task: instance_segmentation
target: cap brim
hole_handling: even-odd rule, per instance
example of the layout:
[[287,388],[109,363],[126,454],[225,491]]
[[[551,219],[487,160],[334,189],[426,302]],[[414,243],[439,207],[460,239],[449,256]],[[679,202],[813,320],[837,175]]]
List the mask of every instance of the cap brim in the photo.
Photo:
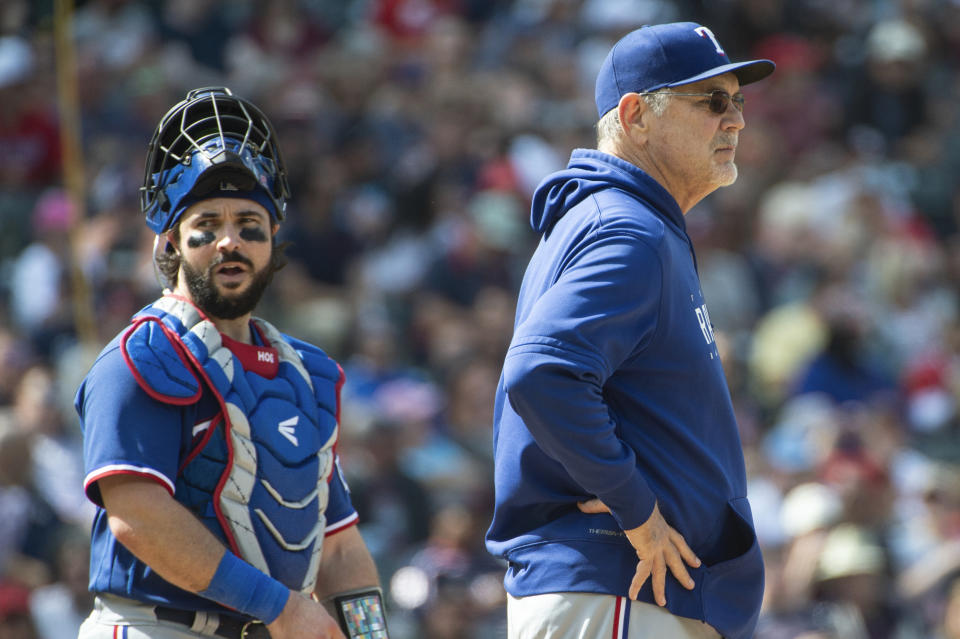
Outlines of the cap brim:
[[741,86],[758,81],[770,75],[774,71],[776,64],[770,60],[763,59],[727,64],[716,67],[692,77],[664,85],[658,88],[681,86],[732,72],[736,75]]
[[219,190],[221,182],[229,182],[236,191],[251,191],[259,187],[255,177],[241,162],[230,162],[222,164],[210,166],[198,176],[193,187],[189,192],[188,196],[197,198]]

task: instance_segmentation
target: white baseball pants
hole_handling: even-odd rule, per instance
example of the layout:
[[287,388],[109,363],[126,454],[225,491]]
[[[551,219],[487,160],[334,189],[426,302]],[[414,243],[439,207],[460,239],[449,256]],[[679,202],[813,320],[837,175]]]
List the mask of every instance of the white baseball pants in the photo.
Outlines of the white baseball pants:
[[701,621],[677,616],[658,606],[617,596],[588,593],[551,593],[517,598],[508,595],[507,615],[508,619],[508,639],[721,639],[721,635],[711,626]]

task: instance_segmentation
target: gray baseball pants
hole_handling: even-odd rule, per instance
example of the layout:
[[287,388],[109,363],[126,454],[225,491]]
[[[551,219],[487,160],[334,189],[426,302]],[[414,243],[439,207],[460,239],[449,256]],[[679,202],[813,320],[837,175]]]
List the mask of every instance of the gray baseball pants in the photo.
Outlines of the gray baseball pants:
[[194,628],[178,623],[157,620],[153,607],[127,599],[108,595],[101,595],[96,598],[93,611],[82,624],[77,639],[196,639],[213,637],[219,621],[216,614],[208,614],[198,613]]

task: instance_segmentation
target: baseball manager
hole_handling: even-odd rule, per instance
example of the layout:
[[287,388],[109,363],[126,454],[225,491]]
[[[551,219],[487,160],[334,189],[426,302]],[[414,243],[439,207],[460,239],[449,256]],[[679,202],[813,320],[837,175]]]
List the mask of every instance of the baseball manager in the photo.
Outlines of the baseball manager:
[[526,270],[519,297],[514,333],[503,367],[495,405],[495,513],[486,537],[488,550],[507,561],[508,621],[510,639],[639,639],[750,638],[756,623],[763,592],[763,566],[747,498],[744,460],[738,430],[684,215],[707,194],[736,180],[735,152],[745,120],[742,86],[768,76],[775,66],[768,59],[731,63],[716,36],[706,26],[687,22],[642,27],[624,36],[609,53],[597,76],[598,149],[574,149],[567,168],[545,178],[533,196],[530,222],[543,237]]

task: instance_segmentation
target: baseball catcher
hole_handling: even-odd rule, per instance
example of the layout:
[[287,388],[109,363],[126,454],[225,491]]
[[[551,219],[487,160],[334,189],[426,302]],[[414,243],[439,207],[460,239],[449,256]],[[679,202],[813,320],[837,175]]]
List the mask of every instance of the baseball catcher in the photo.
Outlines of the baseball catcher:
[[164,287],[163,296],[134,315],[131,324],[104,348],[78,390],[75,403],[84,429],[85,493],[98,507],[92,533],[90,587],[96,594],[95,608],[81,628],[80,639],[191,638],[254,639],[258,638],[377,639],[388,637],[376,568],[356,527],[357,517],[342,479],[336,449],[342,369],[318,347],[288,336],[251,314],[283,260],[275,238],[290,195],[284,164],[272,125],[256,106],[225,88],[194,89],[162,117],[149,146],[140,204],[148,226],[156,235],[153,258]]

